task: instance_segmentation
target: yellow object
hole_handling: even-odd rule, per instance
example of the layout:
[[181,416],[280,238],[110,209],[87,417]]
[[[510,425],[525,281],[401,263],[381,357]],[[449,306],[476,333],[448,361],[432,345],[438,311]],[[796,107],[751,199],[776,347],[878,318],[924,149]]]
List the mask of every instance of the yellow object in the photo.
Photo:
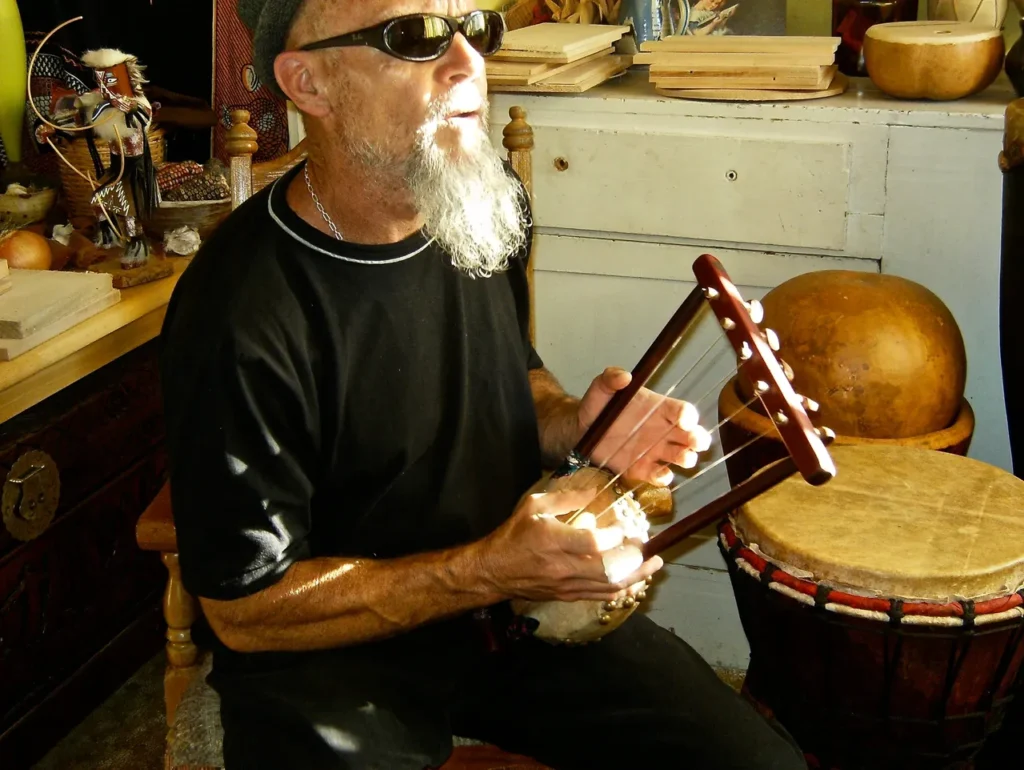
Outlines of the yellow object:
[[27,60],[23,28],[16,0],[0,0],[0,134],[9,162],[21,162],[22,136],[27,97]]

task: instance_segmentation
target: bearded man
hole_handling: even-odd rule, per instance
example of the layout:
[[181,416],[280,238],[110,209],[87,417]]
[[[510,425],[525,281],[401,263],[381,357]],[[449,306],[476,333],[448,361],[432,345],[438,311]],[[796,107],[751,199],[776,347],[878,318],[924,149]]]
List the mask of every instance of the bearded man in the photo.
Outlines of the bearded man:
[[[581,399],[565,394],[529,342],[526,271],[532,223],[522,187],[488,139],[484,56],[494,52],[504,31],[502,19],[463,0],[240,0],[240,14],[253,31],[258,73],[290,98],[305,117],[308,160],[234,211],[196,256],[176,287],[164,327],[163,381],[174,510],[184,584],[201,602],[215,654],[210,682],[220,695],[226,768],[377,768],[418,770],[444,764],[456,735],[488,741],[558,768],[630,768],[650,765],[729,769],[806,767],[797,748],[722,683],[689,646],[639,613],[591,647],[557,647],[527,636],[492,647],[510,622],[509,600],[615,600],[638,588],[663,565],[659,558],[637,559],[625,575],[608,577],[605,556],[641,552],[620,532],[577,529],[553,518],[589,503],[593,492],[527,495],[545,467],[563,459],[630,374],[614,368],[598,375]],[[672,479],[671,465],[692,467],[711,441],[691,404],[666,399],[626,446],[622,445],[657,397],[643,389],[594,453],[611,470],[664,485]]]

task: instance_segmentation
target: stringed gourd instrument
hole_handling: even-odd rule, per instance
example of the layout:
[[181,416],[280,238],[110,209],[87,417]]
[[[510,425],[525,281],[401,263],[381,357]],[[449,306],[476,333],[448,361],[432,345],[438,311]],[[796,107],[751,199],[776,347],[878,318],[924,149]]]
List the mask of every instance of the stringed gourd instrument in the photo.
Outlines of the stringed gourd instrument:
[[[537,484],[537,490],[554,491],[597,489],[593,499],[583,509],[558,517],[570,525],[600,528],[614,525],[623,527],[627,538],[641,542],[643,560],[658,555],[799,472],[808,484],[818,486],[831,480],[837,473],[827,446],[836,436],[827,428],[814,427],[808,414],[817,408],[814,402],[796,393],[791,384],[792,371],[774,354],[779,345],[773,332],[759,328],[763,315],[758,301],[745,301],[717,258],[704,253],[692,265],[697,284],[635,366],[628,386],[615,394],[558,469]],[[738,359],[738,371],[748,382],[786,447],[787,455],[651,538],[645,508],[622,478],[594,464],[591,456],[607,431],[681,340],[706,304],[711,309]],[[618,627],[633,613],[645,596],[642,590],[615,602],[585,601],[574,602],[513,600],[511,610],[535,637],[554,644],[582,644],[596,641]],[[680,384],[681,380],[660,397],[659,404]],[[646,414],[641,423],[656,413],[657,405]]]

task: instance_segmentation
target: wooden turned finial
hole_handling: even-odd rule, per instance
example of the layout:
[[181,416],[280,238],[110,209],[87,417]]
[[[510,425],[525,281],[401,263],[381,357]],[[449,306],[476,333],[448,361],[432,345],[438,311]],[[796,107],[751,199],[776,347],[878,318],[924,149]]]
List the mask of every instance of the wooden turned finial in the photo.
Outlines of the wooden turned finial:
[[532,127],[526,121],[526,111],[522,107],[514,106],[509,109],[510,121],[503,130],[503,145],[509,152],[532,150],[534,146],[534,136]]
[[231,156],[253,155],[258,151],[257,132],[248,125],[250,114],[246,109],[236,109],[231,112],[232,126],[227,133],[225,147]]

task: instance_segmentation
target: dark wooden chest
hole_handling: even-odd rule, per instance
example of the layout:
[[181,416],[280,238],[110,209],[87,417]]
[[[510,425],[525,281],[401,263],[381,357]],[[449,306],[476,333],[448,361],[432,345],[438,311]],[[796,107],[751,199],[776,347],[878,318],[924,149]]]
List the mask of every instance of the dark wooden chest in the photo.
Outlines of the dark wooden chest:
[[0,472],[4,518],[0,531],[0,768],[28,767],[162,647],[160,600],[167,575],[156,554],[140,551],[133,536],[138,517],[166,479],[160,390],[155,342],[150,342],[0,426]]

